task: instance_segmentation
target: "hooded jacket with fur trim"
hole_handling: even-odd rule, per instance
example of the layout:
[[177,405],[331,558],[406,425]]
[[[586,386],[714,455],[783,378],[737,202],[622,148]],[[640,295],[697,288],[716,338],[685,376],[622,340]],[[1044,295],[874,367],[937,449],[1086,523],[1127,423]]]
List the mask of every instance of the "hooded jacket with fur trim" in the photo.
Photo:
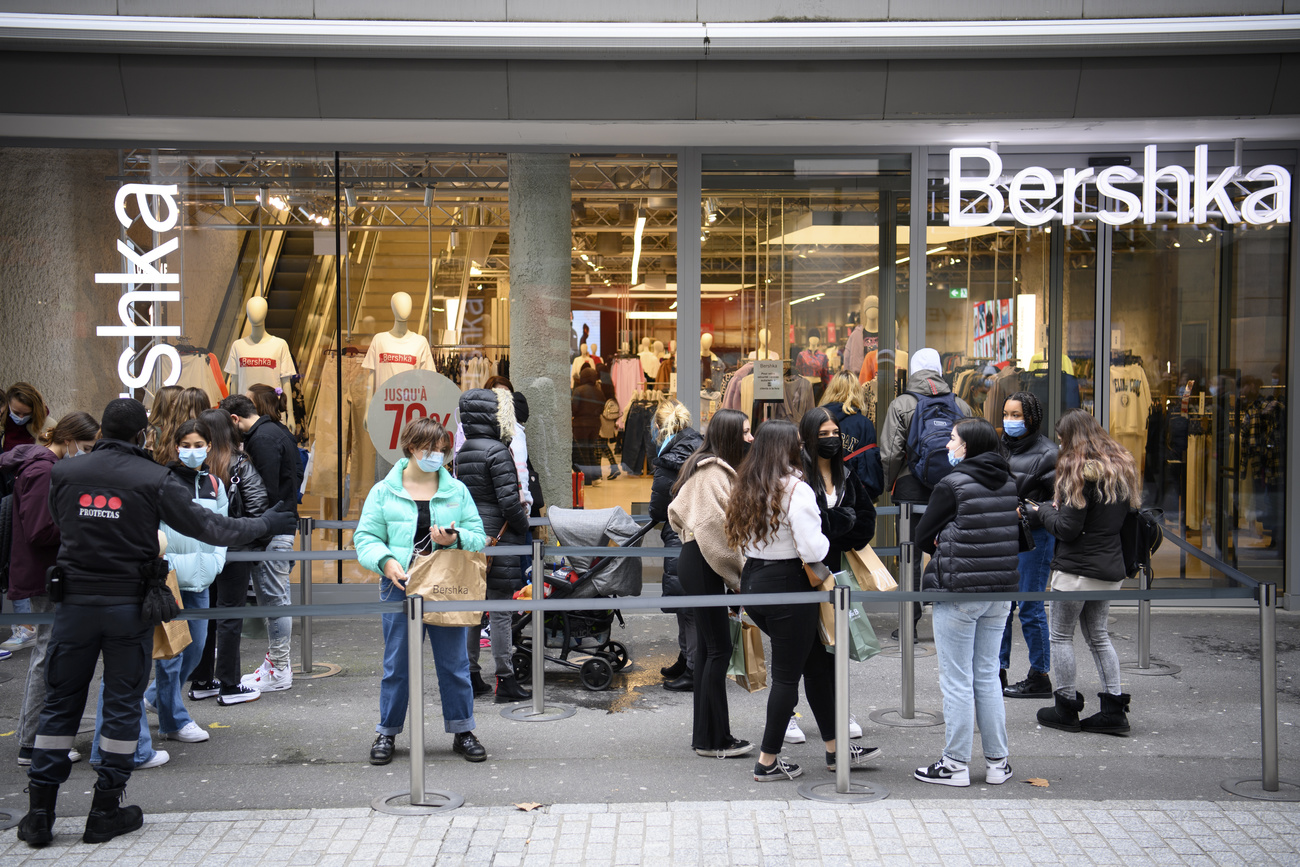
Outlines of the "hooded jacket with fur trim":
[[[459,400],[460,421],[466,438],[456,457],[456,476],[467,487],[478,510],[487,539],[495,538],[504,525],[499,544],[526,544],[529,538],[528,511],[520,496],[520,481],[512,455],[507,445],[515,429],[515,403],[513,395],[504,389],[474,389],[464,393]],[[512,592],[523,584],[517,556],[493,556],[487,579],[490,589]]]

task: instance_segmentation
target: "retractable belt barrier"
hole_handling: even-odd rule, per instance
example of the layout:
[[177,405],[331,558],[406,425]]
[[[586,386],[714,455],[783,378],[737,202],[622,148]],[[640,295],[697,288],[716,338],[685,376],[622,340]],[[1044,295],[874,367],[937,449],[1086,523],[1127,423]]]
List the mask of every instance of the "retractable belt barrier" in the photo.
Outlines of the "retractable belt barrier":
[[[810,799],[849,803],[877,800],[889,796],[882,787],[850,783],[848,750],[849,678],[849,611],[853,602],[900,602],[900,646],[904,677],[904,710],[916,711],[908,705],[914,684],[911,605],[915,602],[952,602],[954,593],[911,590],[914,544],[909,537],[912,508],[903,503],[898,510],[900,546],[899,590],[866,592],[839,585],[832,590],[771,594],[729,594],[704,596],[644,597],[545,599],[544,568],[533,568],[533,599],[522,600],[427,601],[411,595],[403,602],[370,602],[316,605],[310,603],[310,562],[355,560],[355,551],[310,551],[310,529],[349,529],[355,522],[302,520],[306,550],[295,552],[230,552],[228,559],[246,561],[297,560],[303,563],[303,605],[191,609],[181,611],[178,620],[221,620],[297,616],[308,623],[312,617],[371,616],[404,612],[408,620],[408,658],[414,683],[423,683],[422,620],[425,611],[527,611],[533,613],[532,701],[507,709],[502,715],[522,721],[547,721],[573,715],[573,708],[546,707],[544,696],[545,612],[604,610],[636,610],[696,608],[831,603],[834,608],[837,766],[835,783],[800,785],[800,794]],[[1146,582],[1137,590],[1046,592],[961,593],[959,598],[970,601],[1046,601],[1051,600],[1110,601],[1135,599],[1148,606],[1152,600],[1214,600],[1254,598],[1259,608],[1261,644],[1261,778],[1223,781],[1223,789],[1245,797],[1295,801],[1295,796],[1279,791],[1283,782],[1293,792],[1300,791],[1300,784],[1279,780],[1277,720],[1276,585],[1253,580],[1226,564],[1191,548],[1189,552],[1245,587],[1150,589]],[[409,706],[412,739],[410,790],[374,798],[374,809],[406,814],[454,809],[464,802],[458,794],[424,789],[423,702],[413,699]],[[542,564],[547,557],[659,558],[681,553],[677,548],[548,547],[535,539],[531,545],[495,546],[493,555],[532,555],[534,564]],[[0,615],[0,625],[53,623],[54,613]],[[392,801],[407,799],[410,807],[393,807]]]

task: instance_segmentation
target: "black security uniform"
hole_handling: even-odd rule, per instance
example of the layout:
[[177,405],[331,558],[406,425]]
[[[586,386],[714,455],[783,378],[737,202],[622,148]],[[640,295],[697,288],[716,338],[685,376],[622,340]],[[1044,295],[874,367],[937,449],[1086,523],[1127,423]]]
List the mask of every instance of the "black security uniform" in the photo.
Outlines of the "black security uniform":
[[290,513],[274,512],[259,518],[234,519],[220,516],[193,502],[193,489],[152,459],[147,451],[123,440],[101,439],[89,455],[58,463],[52,471],[49,506],[62,538],[57,560],[65,595],[56,608],[48,655],[46,704],[40,718],[29,776],[34,784],[56,787],[68,778],[71,766],[67,753],[78,730],[98,657],[103,656],[103,719],[98,789],[111,790],[124,788],[133,768],[133,755],[139,731],[141,704],[151,665],[153,625],[141,619],[141,601],[145,591],[144,568],[154,564],[159,555],[158,528],[163,521],[180,533],[214,545],[237,545],[267,534],[279,523],[293,523]]

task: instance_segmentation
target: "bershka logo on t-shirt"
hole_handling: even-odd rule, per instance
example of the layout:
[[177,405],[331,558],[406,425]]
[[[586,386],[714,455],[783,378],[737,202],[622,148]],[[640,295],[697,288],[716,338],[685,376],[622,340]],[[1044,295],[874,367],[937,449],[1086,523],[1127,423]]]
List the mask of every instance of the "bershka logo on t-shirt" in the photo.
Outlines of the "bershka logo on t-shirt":
[[245,356],[238,359],[240,367],[276,368],[276,360],[269,358],[249,357]]
[[120,497],[113,495],[82,493],[77,501],[80,507],[78,514],[82,517],[86,517],[116,519],[120,518],[120,511],[122,504]]
[[417,360],[415,356],[411,355],[382,352],[378,355],[379,363],[415,365]]

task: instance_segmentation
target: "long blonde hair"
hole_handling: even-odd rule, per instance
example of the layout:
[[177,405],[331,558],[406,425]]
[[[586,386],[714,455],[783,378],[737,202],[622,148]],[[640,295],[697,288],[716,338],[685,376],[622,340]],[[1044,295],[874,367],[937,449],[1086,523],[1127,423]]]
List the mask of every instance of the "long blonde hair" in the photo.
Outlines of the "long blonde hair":
[[24,426],[34,439],[40,436],[45,429],[48,419],[48,409],[42,396],[36,388],[27,382],[16,382],[8,388],[5,394],[5,412],[9,411],[10,400],[16,399],[31,408],[29,422]]
[[867,413],[864,391],[858,380],[857,376],[847,370],[842,370],[835,374],[825,391],[818,406],[824,406],[830,403],[841,403],[843,412],[847,415]]
[[689,410],[682,404],[675,400],[664,400],[658,406],[653,419],[658,435],[655,441],[656,445],[660,445],[672,437],[689,427],[691,423],[691,416]]
[[1056,500],[1062,505],[1082,510],[1088,505],[1085,493],[1087,482],[1093,482],[1103,503],[1126,501],[1134,508],[1141,506],[1141,492],[1135,460],[1130,453],[1104,430],[1092,415],[1082,409],[1071,409],[1063,415],[1055,428],[1061,444],[1056,464]]

